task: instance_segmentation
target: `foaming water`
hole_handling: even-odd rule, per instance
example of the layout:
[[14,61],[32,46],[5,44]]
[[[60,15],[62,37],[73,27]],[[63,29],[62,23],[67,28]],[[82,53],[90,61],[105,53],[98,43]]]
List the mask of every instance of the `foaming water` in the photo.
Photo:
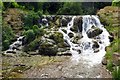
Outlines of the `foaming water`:
[[[74,38],[69,38],[71,37],[67,34],[71,33],[75,36],[74,37],[76,36],[76,33],[73,31],[71,31],[71,28],[74,27],[74,19],[78,16],[73,16],[71,21],[68,23],[67,27],[61,27],[59,30],[63,35],[64,40],[70,45],[70,51],[72,55],[72,61],[75,61],[77,64],[80,60],[84,60],[87,61],[88,64],[93,65],[101,63],[102,59],[106,52],[105,49],[105,47],[109,45],[110,44],[109,39],[109,33],[107,31],[100,22],[99,18],[97,17],[99,16],[93,15],[84,15],[86,16],[81,16],[82,18],[82,33],[79,32],[80,35],[81,33],[83,37],[79,39],[79,43],[74,43],[73,40]],[[93,28],[93,26],[96,28],[100,28],[98,29],[102,30],[102,33],[98,35],[93,38],[89,38],[87,34],[88,31]],[[93,47],[95,41],[99,46],[100,47],[96,49],[99,51],[95,52],[95,49]],[[63,29],[67,31],[67,33],[64,32]]]

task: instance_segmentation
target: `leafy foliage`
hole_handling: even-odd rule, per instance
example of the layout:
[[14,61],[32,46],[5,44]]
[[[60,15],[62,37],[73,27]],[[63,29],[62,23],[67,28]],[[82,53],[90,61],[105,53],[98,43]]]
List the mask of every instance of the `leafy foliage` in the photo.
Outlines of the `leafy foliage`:
[[27,42],[28,43],[29,43],[35,39],[35,34],[33,30],[27,30],[29,31],[25,31],[24,34],[26,38]]
[[[40,17],[38,14],[33,11],[28,12],[26,15],[25,14],[23,18],[24,24],[25,27],[23,28],[26,30],[33,28],[31,27],[36,24],[37,25],[38,24],[38,20]],[[29,23],[29,24],[28,25],[28,23]]]
[[64,2],[63,8],[60,8],[58,12],[58,14],[82,14],[83,12],[81,7],[81,3],[75,2],[76,3],[67,2],[65,4]]
[[116,6],[120,7],[120,0],[113,0],[112,5],[112,6]]
[[8,25],[4,24],[2,27],[2,41],[3,41],[2,45],[3,43],[2,50],[4,50],[8,49],[10,44],[11,44],[11,40],[15,37],[15,33],[14,35],[12,28]]

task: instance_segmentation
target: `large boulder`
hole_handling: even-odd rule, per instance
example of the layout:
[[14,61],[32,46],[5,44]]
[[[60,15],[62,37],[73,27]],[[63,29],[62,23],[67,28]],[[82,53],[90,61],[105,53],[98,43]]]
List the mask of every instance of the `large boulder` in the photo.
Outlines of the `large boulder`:
[[78,29],[77,32],[79,29],[79,32],[82,32],[82,24],[83,24],[82,20],[82,16],[77,16],[74,20],[74,25],[76,25]]
[[39,54],[41,55],[54,56],[57,54],[58,50],[57,44],[56,46],[53,42],[55,42],[51,40],[47,40],[47,39],[41,43],[39,49]]
[[95,37],[99,35],[104,31],[98,28],[91,28],[93,29],[89,29],[87,32],[88,37],[91,38]]

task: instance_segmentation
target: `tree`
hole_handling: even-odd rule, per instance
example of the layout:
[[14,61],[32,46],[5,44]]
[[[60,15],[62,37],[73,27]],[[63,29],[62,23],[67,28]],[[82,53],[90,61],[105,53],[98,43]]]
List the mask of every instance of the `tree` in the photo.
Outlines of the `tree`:
[[120,7],[120,0],[113,0],[112,2],[112,6],[116,6]]
[[58,14],[71,14],[69,15],[75,14],[75,15],[79,14],[83,14],[82,5],[80,2],[65,2],[62,8],[59,9]]

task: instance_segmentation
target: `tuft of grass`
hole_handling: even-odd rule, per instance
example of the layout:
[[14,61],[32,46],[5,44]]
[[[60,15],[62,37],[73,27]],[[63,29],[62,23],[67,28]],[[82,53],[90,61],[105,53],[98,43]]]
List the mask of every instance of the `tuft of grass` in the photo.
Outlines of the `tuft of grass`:
[[114,80],[120,80],[120,66],[116,66],[113,71],[112,73]]

